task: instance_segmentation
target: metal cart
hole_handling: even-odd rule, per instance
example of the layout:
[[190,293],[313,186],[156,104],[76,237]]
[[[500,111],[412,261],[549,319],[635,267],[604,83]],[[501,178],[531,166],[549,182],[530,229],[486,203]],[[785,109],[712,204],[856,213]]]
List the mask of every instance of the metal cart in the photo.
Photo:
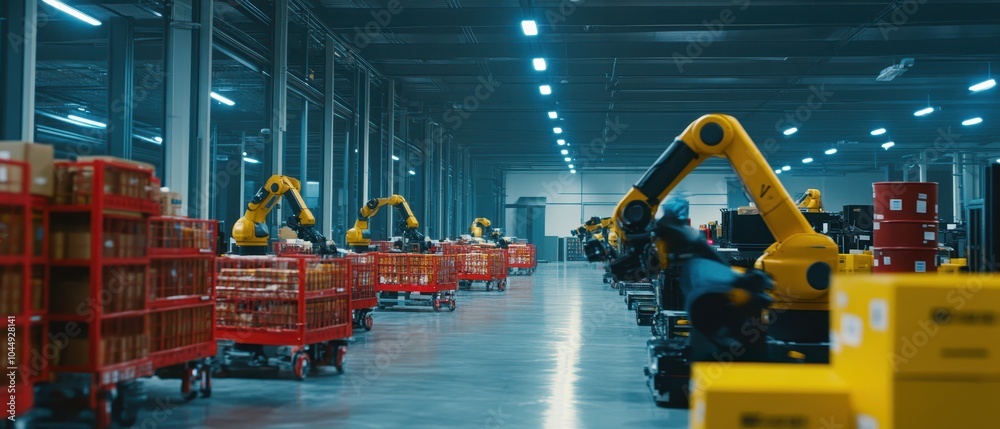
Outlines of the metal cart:
[[501,292],[506,291],[508,271],[506,254],[503,249],[472,248],[468,253],[458,254],[456,261],[457,278],[459,288],[471,289],[473,284],[477,282],[484,283],[487,291],[494,289]]
[[382,309],[398,306],[430,306],[436,311],[446,308],[450,311],[454,311],[456,307],[455,291],[458,287],[456,264],[457,255],[401,253],[383,253],[378,255],[377,272],[378,308]]
[[509,273],[515,275],[531,275],[537,267],[537,258],[536,249],[533,244],[511,244],[506,249],[508,260]]
[[378,305],[376,290],[376,281],[377,259],[378,254],[373,253],[365,254],[351,254],[347,257],[351,262],[352,281],[351,286],[351,308],[354,326],[360,327],[369,332],[373,326],[373,308]]

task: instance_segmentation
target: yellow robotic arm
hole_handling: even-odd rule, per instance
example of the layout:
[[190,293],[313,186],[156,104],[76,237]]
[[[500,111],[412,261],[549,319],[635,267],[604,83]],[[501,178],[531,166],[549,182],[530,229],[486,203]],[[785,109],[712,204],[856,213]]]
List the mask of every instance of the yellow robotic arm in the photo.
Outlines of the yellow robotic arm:
[[[661,201],[696,167],[711,156],[726,157],[758,208],[765,223],[776,239],[754,265],[770,275],[775,282],[777,299],[796,309],[825,309],[831,271],[837,266],[838,248],[832,239],[814,231],[740,123],[729,115],[713,114],[701,117],[687,127],[669,146],[619,203],[614,212],[612,230],[619,236],[625,255],[611,263],[615,277],[628,278],[642,269],[641,253],[645,244],[641,239],[649,237],[648,228]],[[669,250],[662,239],[655,243],[659,269],[666,268]]]
[[486,218],[476,218],[473,222],[470,228],[470,231],[473,237],[478,238],[482,238],[485,230],[486,230],[487,236],[491,235],[489,233],[492,229],[490,220]]
[[419,223],[405,199],[399,195],[393,195],[386,198],[374,198],[367,201],[361,208],[354,227],[349,230],[346,235],[347,244],[358,251],[367,251],[371,242],[368,227],[370,218],[376,215],[381,207],[388,205],[397,208],[403,218],[399,225],[402,229],[404,238],[411,242],[418,242],[422,249],[426,246],[423,234],[418,231]]
[[812,213],[822,212],[823,208],[820,191],[816,189],[807,189],[805,193],[796,201],[797,207],[801,210]]
[[257,192],[248,204],[245,214],[233,225],[232,234],[241,254],[263,254],[267,253],[270,234],[266,222],[266,217],[283,195],[291,209],[292,214],[286,221],[287,226],[296,232],[300,239],[312,242],[314,246],[320,246],[317,250],[321,253],[331,253],[326,238],[315,229],[316,220],[312,212],[306,205],[300,193],[301,185],[297,179],[281,175],[273,175]]

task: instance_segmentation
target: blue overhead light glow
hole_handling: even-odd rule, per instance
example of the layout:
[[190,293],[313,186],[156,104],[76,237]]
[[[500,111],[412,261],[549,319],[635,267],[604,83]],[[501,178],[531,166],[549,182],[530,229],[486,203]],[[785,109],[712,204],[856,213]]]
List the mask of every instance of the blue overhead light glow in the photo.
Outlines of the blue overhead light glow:
[[570,162],[571,160],[571,158],[569,157],[565,157],[564,160],[566,162]]
[[392,158],[393,161],[398,161],[401,159],[397,156],[393,155]]
[[888,142],[884,143],[880,146],[884,149],[887,150],[895,145],[896,144],[892,141],[890,141]]
[[870,134],[873,136],[877,136],[885,134],[888,131],[884,128],[879,128],[871,131]]
[[824,153],[827,155],[832,155],[836,153],[837,153],[838,150],[835,148],[830,148],[832,149],[827,149]]
[[780,169],[776,169],[773,171],[777,174],[781,174],[782,172],[782,170]]
[[914,112],[914,116],[916,116],[920,117],[928,115],[934,112],[935,108],[929,106]]
[[409,169],[408,174],[412,176],[416,174],[417,173],[413,170],[410,170]]
[[542,95],[548,95],[552,93],[552,90],[550,85],[541,85],[540,87],[539,85],[539,90]]
[[785,136],[789,136],[796,133],[798,130],[799,129],[795,127],[791,127],[783,131],[783,133]]
[[574,164],[570,164],[567,166],[571,169],[574,169],[575,168]]
[[67,118],[72,121],[81,125],[92,127],[101,128],[106,128],[107,125],[104,123],[85,118],[75,115],[69,114],[71,115],[67,115]]
[[574,169],[572,169],[570,170],[571,174],[576,174],[576,170]]
[[564,149],[562,151],[561,149],[561,154],[564,155],[568,155],[568,150]]
[[813,162],[813,158],[809,157],[802,159],[802,163],[809,163]]
[[561,134],[563,131],[561,127],[554,127],[553,130],[554,133],[557,134]]
[[47,4],[59,10],[93,26],[99,26],[103,24],[100,21],[74,8],[69,6],[62,2],[57,0],[42,0]]
[[996,86],[996,80],[991,78],[987,80],[973,85],[969,87],[969,90],[973,92],[978,92],[990,89]]
[[232,100],[215,92],[211,92],[210,97],[228,106],[232,106],[236,103]]
[[566,141],[563,139],[558,139],[557,142],[558,145],[562,146],[566,144]]
[[259,164],[260,162],[259,160],[252,158],[251,158],[244,156],[243,159],[244,162],[251,164]]
[[537,23],[533,20],[523,20],[521,23],[522,30],[526,36],[536,36],[538,33]]
[[974,117],[976,118],[972,118],[962,121],[962,125],[965,126],[969,126],[979,124],[983,122],[983,119],[980,117]]
[[792,168],[788,165],[786,165],[781,168],[783,172],[784,171],[788,171]]
[[548,117],[551,119],[555,119],[558,118],[558,113],[555,111],[549,111],[548,113]]
[[545,71],[547,68],[546,62],[544,58],[534,58],[533,61],[533,66],[536,71]]

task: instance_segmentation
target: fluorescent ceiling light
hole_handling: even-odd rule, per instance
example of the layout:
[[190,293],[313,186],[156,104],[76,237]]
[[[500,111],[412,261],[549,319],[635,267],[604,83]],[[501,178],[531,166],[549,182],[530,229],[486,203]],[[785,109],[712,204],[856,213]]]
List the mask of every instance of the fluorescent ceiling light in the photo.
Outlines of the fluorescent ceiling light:
[[234,101],[215,92],[211,92],[210,94],[211,98],[212,98],[226,105],[231,106],[235,105]]
[[561,127],[554,127],[553,130],[554,133],[557,134],[561,134],[563,131]]
[[259,164],[260,162],[259,160],[252,158],[247,157],[243,157],[243,161],[247,163],[254,164]]
[[398,161],[401,159],[397,156],[393,155],[392,158],[393,161]]
[[813,158],[809,157],[802,159],[802,163],[809,163],[813,162]]
[[552,93],[552,88],[548,85],[541,85],[539,88],[540,93],[543,95],[548,95]]
[[410,174],[411,176],[416,174],[417,173],[413,170],[409,170],[408,172],[409,176]]
[[570,164],[567,166],[571,169],[574,169],[575,168],[574,164]]
[[558,145],[562,146],[566,144],[566,141],[563,139],[558,139],[557,142]]
[[869,133],[873,136],[877,136],[885,134],[887,130],[884,128],[880,128],[873,130]]
[[972,118],[962,121],[962,125],[965,126],[969,126],[979,124],[983,122],[982,118],[980,117],[974,117],[976,118]]
[[152,138],[158,143],[162,143],[163,141],[163,139],[161,137],[157,136]]
[[[576,170],[574,169],[572,169],[570,170],[571,174],[576,174]],[[1000,160],[997,161],[1000,162]]]
[[790,166],[786,165],[781,168],[782,171],[788,171],[792,168]]
[[533,61],[533,66],[536,71],[545,71],[547,68],[546,62],[544,58],[534,58]]
[[969,90],[973,92],[978,92],[990,89],[996,86],[996,80],[991,78],[987,80],[973,85],[969,87]]
[[782,170],[780,169],[776,169],[773,171],[777,174],[781,174],[782,172]]
[[880,146],[884,149],[887,150],[895,145],[896,144],[892,141],[890,141],[888,142],[884,143]]
[[783,131],[783,134],[787,136],[789,136],[796,133],[798,130],[799,129],[795,127],[791,127]]
[[837,153],[838,150],[835,148],[830,148],[832,149],[827,149],[824,153],[827,155],[832,155],[836,153]]
[[537,23],[533,20],[522,20],[521,25],[522,29],[525,35],[530,36],[535,36],[538,34]]
[[914,112],[914,116],[919,116],[917,117],[929,115],[935,111],[936,110],[932,107],[927,107]]
[[558,113],[555,111],[549,111],[548,113],[548,117],[551,119],[555,119],[558,118]]
[[71,120],[79,123],[83,125],[100,128],[106,128],[106,124],[101,122],[96,121],[71,114],[66,117]]
[[133,137],[153,144],[161,145],[162,143],[162,139],[158,138],[159,137],[153,138],[152,138],[141,136],[133,133]]
[[568,150],[564,149],[562,151],[561,149],[561,154],[564,155],[568,155]]
[[99,26],[103,24],[100,21],[84,13],[57,0],[42,0],[47,4],[59,10],[93,26]]
[[571,158],[567,157],[565,157],[564,160],[566,162],[570,162],[571,160]]

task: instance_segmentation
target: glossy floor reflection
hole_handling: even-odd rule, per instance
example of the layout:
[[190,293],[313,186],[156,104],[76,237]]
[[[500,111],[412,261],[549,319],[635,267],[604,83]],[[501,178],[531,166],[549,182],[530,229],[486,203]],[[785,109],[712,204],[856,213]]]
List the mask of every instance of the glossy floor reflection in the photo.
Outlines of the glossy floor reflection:
[[293,381],[290,374],[268,379],[215,379],[213,397],[182,404],[178,394],[179,380],[148,380],[151,410],[144,413],[137,427],[176,428],[202,427],[225,428],[273,427],[280,428],[344,427],[355,428],[428,428],[451,427],[482,428],[687,428],[687,411],[659,409],[651,401],[642,372],[648,328],[637,326],[618,294],[601,282],[601,270],[585,263],[542,263],[533,276],[511,276],[507,292],[461,291],[456,312],[378,310],[372,332],[356,331],[347,359],[345,375],[324,368],[305,382]]

